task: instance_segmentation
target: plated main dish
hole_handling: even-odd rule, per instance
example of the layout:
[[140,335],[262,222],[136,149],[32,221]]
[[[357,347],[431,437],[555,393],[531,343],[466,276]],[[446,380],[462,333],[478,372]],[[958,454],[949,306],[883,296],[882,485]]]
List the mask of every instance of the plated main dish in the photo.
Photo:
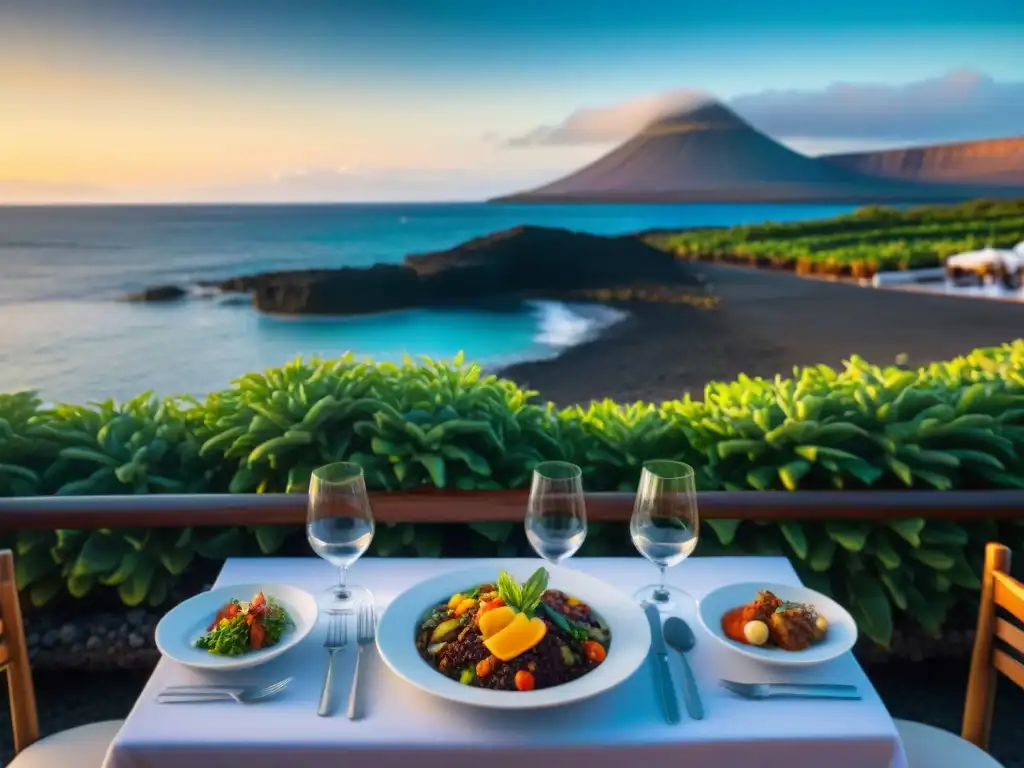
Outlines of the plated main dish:
[[722,630],[728,639],[755,646],[773,646],[786,651],[802,651],[824,638],[828,628],[827,619],[818,613],[812,604],[782,600],[769,590],[761,590],[751,602],[730,609],[724,613],[721,619]]
[[[645,662],[651,643],[651,628],[640,606],[613,584],[577,571],[549,564],[538,574],[537,564],[517,559],[446,571],[412,585],[389,602],[378,622],[376,641],[383,662],[395,675],[427,694],[469,706],[507,710],[524,710],[560,706],[599,695],[624,682]],[[460,626],[449,624],[430,642],[441,623],[458,618]],[[488,668],[477,674],[477,665],[494,657]],[[537,605],[532,611],[521,611],[523,602]],[[493,604],[493,591],[507,605]],[[486,617],[504,606],[513,610],[505,611]],[[507,602],[501,591],[513,593]],[[499,578],[500,570],[508,576]]]
[[857,625],[847,610],[831,598],[801,585],[758,582],[747,582],[724,585],[706,594],[698,603],[698,619],[709,635],[727,651],[773,666],[812,666],[835,659],[850,650],[857,640]]
[[422,659],[440,673],[467,686],[504,691],[531,691],[561,685],[588,674],[605,661],[612,638],[610,629],[585,602],[562,591],[547,588],[549,573],[542,567],[521,584],[506,571],[499,571],[497,581],[469,586],[432,606],[416,627],[415,645]]
[[273,597],[267,598],[261,590],[248,602],[232,599],[220,608],[204,634],[196,642],[196,647],[217,655],[236,656],[276,645],[292,621],[287,611]]

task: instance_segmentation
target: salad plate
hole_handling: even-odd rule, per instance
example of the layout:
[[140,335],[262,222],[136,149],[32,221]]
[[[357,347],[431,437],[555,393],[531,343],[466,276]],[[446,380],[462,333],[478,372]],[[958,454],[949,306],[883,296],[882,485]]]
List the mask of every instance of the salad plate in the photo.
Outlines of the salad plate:
[[316,600],[305,591],[288,585],[268,583],[253,583],[220,587],[197,595],[177,605],[162,618],[156,628],[156,645],[163,656],[193,669],[226,671],[257,667],[286,652],[307,637],[316,624],[318,615]]

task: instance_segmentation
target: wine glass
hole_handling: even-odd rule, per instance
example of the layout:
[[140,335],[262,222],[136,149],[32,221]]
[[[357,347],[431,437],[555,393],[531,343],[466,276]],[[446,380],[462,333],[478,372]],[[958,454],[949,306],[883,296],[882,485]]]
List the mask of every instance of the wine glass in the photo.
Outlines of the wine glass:
[[642,587],[634,596],[638,601],[654,604],[661,613],[672,613],[679,607],[682,598],[693,600],[686,592],[666,584],[665,579],[667,569],[680,563],[693,552],[697,545],[699,532],[699,521],[693,468],[684,463],[665,460],[657,460],[644,463],[630,524],[630,533],[634,544],[639,552],[660,569],[659,584]]
[[587,530],[585,503],[582,485],[582,471],[579,466],[567,462],[551,461],[540,463],[534,468],[525,523],[526,535],[532,547],[539,556],[554,565],[572,556],[583,544]]
[[362,469],[358,464],[349,462],[331,463],[314,470],[310,479],[307,518],[307,537],[313,551],[319,556],[339,569],[339,583],[327,590],[323,603],[329,613],[354,610],[361,604],[372,602],[372,595],[365,588],[347,584],[347,570],[369,547],[374,534],[375,526]]

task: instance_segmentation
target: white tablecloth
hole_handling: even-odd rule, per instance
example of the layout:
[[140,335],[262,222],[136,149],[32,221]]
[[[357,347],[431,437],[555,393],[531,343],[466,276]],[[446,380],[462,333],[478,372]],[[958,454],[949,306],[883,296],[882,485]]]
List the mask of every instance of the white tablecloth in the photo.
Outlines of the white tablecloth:
[[[166,685],[224,680],[194,672],[166,659],[161,660],[109,752],[104,768],[221,768],[225,766],[310,768],[323,766],[437,768],[478,764],[490,768],[520,768],[530,760],[565,766],[621,766],[633,760],[647,768],[664,765],[712,768],[826,766],[830,768],[904,768],[905,761],[893,721],[852,654],[810,670],[776,672],[722,651],[703,631],[692,615],[684,611],[699,639],[691,658],[706,711],[703,721],[688,720],[683,704],[680,661],[669,655],[684,720],[675,726],[665,723],[647,663],[621,686],[591,700],[557,709],[516,713],[478,710],[447,702],[415,689],[391,673],[374,652],[364,654],[363,686],[365,718],[352,723],[344,715],[355,656],[354,645],[337,655],[335,674],[335,713],[326,719],[315,714],[328,657],[322,647],[324,622],[300,645],[262,667],[238,674],[248,682],[267,683],[293,674],[297,679],[274,700],[254,705],[223,703],[158,705],[153,698]],[[717,586],[731,581],[800,582],[785,558],[692,558],[669,572],[671,582],[698,598]],[[232,559],[225,564],[216,586],[262,581],[286,583],[317,592],[330,586],[337,572],[317,558]],[[481,560],[364,559],[349,571],[352,582],[371,588],[381,609],[401,590],[440,571],[471,567]],[[717,686],[719,676],[748,682],[822,682],[856,684],[865,695],[861,701],[743,700]],[[575,558],[568,566],[595,575],[629,592],[655,580],[657,570],[640,557],[608,559]]]

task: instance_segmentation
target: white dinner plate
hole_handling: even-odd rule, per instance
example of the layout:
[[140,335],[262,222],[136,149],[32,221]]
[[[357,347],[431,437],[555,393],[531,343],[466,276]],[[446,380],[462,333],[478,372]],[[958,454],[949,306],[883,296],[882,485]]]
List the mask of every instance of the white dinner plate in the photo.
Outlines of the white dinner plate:
[[[380,617],[377,635],[377,645],[384,662],[396,675],[423,691],[454,702],[488,708],[519,710],[558,706],[592,697],[616,686],[631,676],[646,658],[651,642],[649,625],[640,606],[609,583],[584,574],[538,561],[525,563],[496,561],[491,564],[445,573],[416,585],[395,598]],[[443,675],[421,658],[415,646],[417,626],[429,609],[459,591],[484,583],[495,583],[500,569],[506,570],[522,584],[541,565],[549,571],[549,588],[560,590],[587,603],[610,630],[610,641],[606,659],[588,674],[564,684],[532,691],[498,691],[464,685]]]
[[[767,664],[782,666],[812,666],[835,659],[851,649],[858,638],[858,628],[852,616],[841,606],[829,597],[805,587],[761,582],[728,584],[714,590],[698,602],[698,616],[700,623],[708,633],[729,650]],[[810,604],[828,621],[827,631],[823,639],[803,651],[788,651],[769,646],[755,646],[731,640],[725,635],[721,625],[722,616],[731,609],[752,602],[762,590],[770,591],[782,600]]]
[[[235,670],[255,667],[281,655],[305,638],[317,623],[318,609],[315,599],[305,591],[283,584],[256,583],[227,586],[201,593],[177,605],[162,618],[156,628],[156,645],[164,656],[192,668],[207,670]],[[217,655],[196,647],[195,643],[204,634],[220,608],[233,599],[248,602],[261,590],[267,599],[273,598],[288,612],[292,622],[276,645],[234,657]]]

